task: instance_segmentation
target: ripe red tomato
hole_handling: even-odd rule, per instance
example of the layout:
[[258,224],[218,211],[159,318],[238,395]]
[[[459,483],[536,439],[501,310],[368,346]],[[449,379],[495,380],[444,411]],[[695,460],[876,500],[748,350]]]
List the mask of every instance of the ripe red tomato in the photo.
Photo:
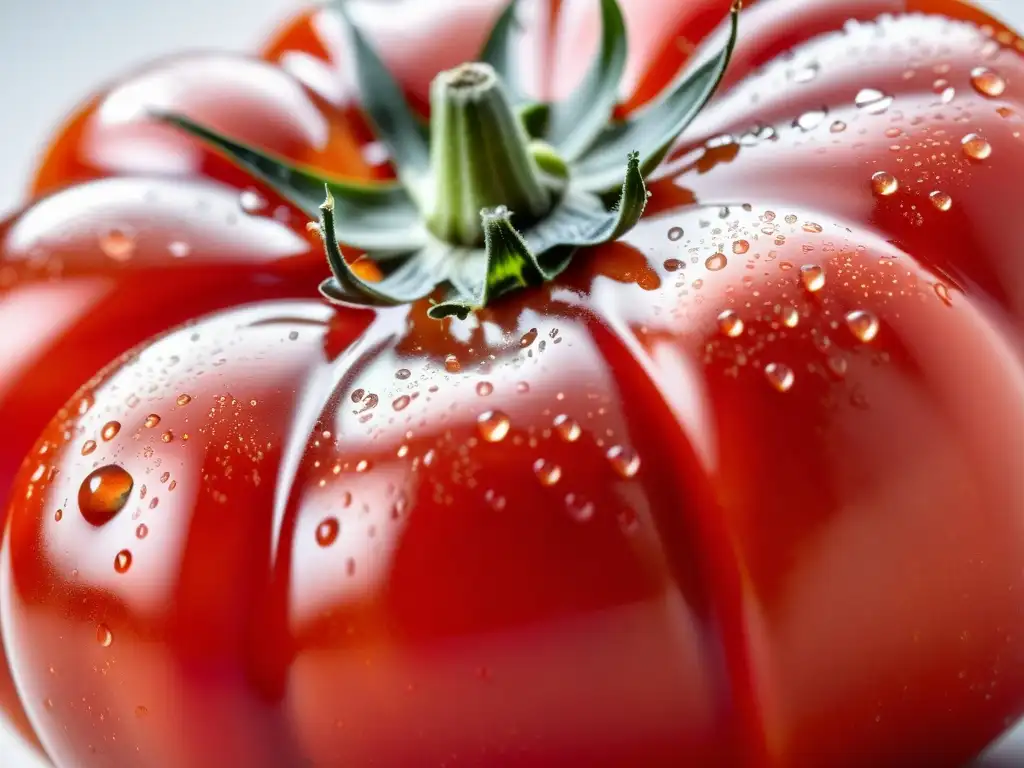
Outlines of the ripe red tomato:
[[[559,281],[513,295],[465,320],[429,321],[423,303],[381,311],[326,308],[320,301],[251,301],[312,295],[324,258],[310,248],[299,216],[275,220],[276,199],[240,212],[237,189],[252,183],[202,148],[184,172],[229,183],[114,178],[69,189],[30,208],[4,230],[3,268],[18,268],[0,311],[50,300],[49,322],[15,337],[36,356],[0,381],[13,448],[0,459],[28,454],[13,490],[0,575],[4,643],[30,720],[57,765],[609,765],[821,766],[962,765],[1024,712],[1024,619],[1016,600],[1024,581],[1024,486],[1024,273],[1004,233],[1019,205],[1024,68],[1018,39],[975,10],[948,0],[762,0],[747,11],[728,83],[656,175],[649,212],[621,242],[586,251]],[[195,78],[175,106],[234,136],[354,175],[378,175],[355,149],[368,138],[349,91],[329,77],[344,71],[345,43],[325,12],[305,14],[268,47],[267,81],[223,114],[211,80]],[[678,3],[624,0],[634,50],[627,76],[633,107],[662,89],[692,49],[724,14],[726,2]],[[414,100],[438,68],[443,4],[396,2],[369,30]],[[594,22],[593,2],[565,1],[558,26],[523,43],[543,64],[535,93],[567,93]],[[300,131],[255,135],[251,113],[294,115],[272,89],[293,77],[341,139],[317,143]],[[38,188],[136,168],[87,158],[78,129],[59,140]],[[214,309],[233,308],[164,335],[87,382],[26,450],[60,399],[137,341]],[[498,4],[480,4],[450,41],[474,51]],[[82,118],[111,150],[122,145],[100,110]],[[155,141],[178,142],[166,129],[134,126]]]

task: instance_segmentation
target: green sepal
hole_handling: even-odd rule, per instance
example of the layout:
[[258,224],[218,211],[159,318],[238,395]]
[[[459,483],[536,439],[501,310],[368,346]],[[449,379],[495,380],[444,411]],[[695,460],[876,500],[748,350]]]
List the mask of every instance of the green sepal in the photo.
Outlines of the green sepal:
[[361,279],[346,261],[341,253],[335,219],[335,200],[330,189],[326,187],[326,198],[320,207],[320,232],[332,276],[320,284],[320,293],[334,302],[366,306],[392,306],[409,303],[424,297],[434,289],[447,260],[455,249],[448,246],[437,248],[429,244],[417,251],[394,258],[387,262],[374,262],[379,266],[395,266],[380,282],[371,282]]
[[649,193],[639,169],[639,155],[630,153],[619,200],[614,210],[606,210],[597,196],[584,193],[569,193],[548,217],[522,235],[512,226],[510,213],[503,207],[481,213],[485,237],[485,247],[482,260],[480,251],[468,252],[462,261],[463,279],[460,286],[450,274],[452,286],[444,300],[431,307],[427,314],[436,319],[453,315],[462,318],[508,292],[554,279],[568,266],[576,249],[613,241],[632,229],[642,216]]
[[[551,105],[545,139],[568,161],[572,162],[581,157],[601,134],[612,116],[618,97],[618,87],[627,62],[627,43],[625,23],[618,0],[601,0],[602,33],[598,54],[583,80],[568,99]],[[619,152],[620,158],[626,152]]]
[[346,244],[359,249],[379,251],[401,251],[417,249],[427,243],[427,232],[420,213],[404,188],[395,182],[357,182],[329,177],[248,145],[233,140],[184,116],[154,111],[153,117],[179,128],[210,145],[244,170],[259,178],[282,197],[293,204],[311,218],[318,218],[325,184],[336,201],[337,215],[345,224]]
[[515,37],[521,26],[517,17],[518,5],[517,0],[510,0],[492,28],[487,40],[477,60],[491,65],[499,77],[503,80],[508,94],[515,105],[523,105],[528,101],[515,60]]
[[421,123],[409,107],[400,86],[349,15],[346,0],[330,0],[329,4],[341,17],[351,31],[356,63],[356,74],[362,107],[375,128],[375,135],[388,149],[398,176],[418,205],[423,208],[429,192],[428,186],[431,173],[429,143]]
[[737,40],[741,3],[733,4],[729,20],[730,28],[727,41],[722,50],[682,78],[653,104],[627,120],[614,125],[605,130],[588,152],[574,167],[575,181],[580,187],[600,194],[613,189],[618,182],[618,161],[625,152],[640,148],[643,154],[640,164],[641,173],[646,176],[660,163],[676,139],[698,114],[715,92],[724,75]]

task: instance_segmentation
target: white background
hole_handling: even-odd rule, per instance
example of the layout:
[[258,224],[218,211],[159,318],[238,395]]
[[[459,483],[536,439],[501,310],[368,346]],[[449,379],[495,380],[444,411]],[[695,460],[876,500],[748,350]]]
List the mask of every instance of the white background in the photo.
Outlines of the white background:
[[[67,112],[96,87],[134,65],[183,49],[251,49],[260,43],[283,16],[299,7],[297,0],[89,0],[0,0],[0,213],[15,207],[43,143]],[[5,768],[42,768],[42,764],[22,748],[19,741],[0,726],[0,767]],[[983,763],[987,767],[1024,765],[1024,724]],[[976,0],[980,4],[1024,31],[1024,0]]]

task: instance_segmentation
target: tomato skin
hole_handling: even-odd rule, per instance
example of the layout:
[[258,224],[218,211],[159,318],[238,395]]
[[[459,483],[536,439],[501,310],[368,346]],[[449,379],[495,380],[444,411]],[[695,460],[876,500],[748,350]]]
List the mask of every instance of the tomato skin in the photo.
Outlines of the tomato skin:
[[[715,99],[659,175],[648,215],[623,243],[586,253],[560,283],[514,296],[468,322],[433,323],[420,306],[383,312],[331,311],[314,301],[238,308],[166,336],[117,363],[70,401],[29,454],[14,492],[0,573],[3,634],[30,717],[57,765],[416,765],[604,765],[815,766],[962,765],[1024,712],[1024,620],[1015,599],[1024,579],[1019,468],[1024,460],[1024,281],[998,226],[1018,209],[1020,60],[1010,49],[986,55],[983,36],[899,16],[863,33],[900,45],[942,34],[950,49],[919,53],[913,79],[890,49],[820,37],[797,55],[821,59],[820,72],[797,88],[782,60]],[[125,289],[53,353],[90,350],[66,377],[69,388],[138,339],[210,310],[264,298],[309,294],[318,277],[299,223],[262,220],[259,241],[294,244],[257,265],[225,215],[196,241],[193,272],[166,270],[166,244],[147,243],[123,278],[96,251],[101,211],[121,212],[100,198],[81,238],[83,272],[124,280]],[[808,36],[893,4],[861,0],[804,4],[788,18],[789,0],[763,1],[746,11],[737,67],[755,67]],[[111,461],[135,478],[128,505],[103,526],[87,524],[75,505],[84,478]],[[266,53],[286,66],[289,45],[334,63],[339,47],[304,15]],[[778,140],[702,146],[720,133],[741,134],[760,119],[778,125]],[[665,73],[655,40],[633,67],[639,94]],[[1004,97],[985,97],[967,79],[981,62],[1008,78]],[[129,340],[123,320],[161,280],[149,325]],[[966,159],[958,138],[977,130],[993,145],[992,161]],[[877,114],[853,106],[857,91],[870,86],[898,98]],[[53,361],[38,363],[19,390],[29,405]],[[790,120],[825,104],[829,119],[805,131]],[[871,175],[891,170],[900,190],[873,194]],[[954,104],[935,104],[933,76],[951,80]],[[809,292],[803,266],[822,268],[824,287]],[[693,9],[692,29],[722,7],[711,1]],[[922,0],[911,9],[958,13],[959,5]],[[954,205],[940,212],[928,196],[940,188]],[[623,3],[632,22],[655,4]],[[238,264],[211,265],[233,243]],[[254,270],[273,287],[238,284]],[[347,95],[330,107],[355,115]]]
[[[0,409],[6,426],[0,456],[0,494],[6,519],[6,500],[15,474],[42,427],[72,392],[104,365],[147,338],[216,309],[262,298],[308,295],[323,269],[320,247],[304,230],[304,220],[290,211],[290,226],[268,215],[282,204],[266,191],[267,208],[256,216],[242,212],[237,191],[212,183],[124,178],[89,182],[48,197],[0,226],[0,283],[0,325],[13,330],[0,343],[5,363],[0,380]],[[22,733],[31,738],[10,682],[0,680],[0,702],[14,717]],[[118,259],[103,253],[103,243]]]
[[[965,300],[949,308],[935,297],[918,266],[896,298],[863,293],[844,273],[875,283],[885,277],[892,247],[865,234],[791,232],[779,255],[827,265],[831,279],[812,297],[791,270],[745,270],[741,259],[703,277],[702,296],[719,295],[746,272],[767,310],[743,312],[750,334],[737,342],[718,331],[718,302],[694,302],[633,249],[663,241],[664,223],[653,218],[621,245],[590,254],[560,288],[515,296],[480,317],[503,333],[407,318],[410,311],[330,313],[314,304],[254,306],[171,334],[88,388],[89,412],[59,416],[41,438],[60,471],[27,465],[14,500],[4,576],[5,638],[30,713],[57,764],[120,765],[139,752],[149,764],[334,765],[339,752],[357,764],[432,764],[457,751],[469,765],[677,764],[680,754],[706,765],[894,765],[893,756],[929,755],[936,765],[961,765],[1020,711],[1024,619],[1015,608],[1024,560],[1018,550],[1024,494],[1010,470],[1024,458],[1018,425],[1024,416],[1024,372],[987,319]],[[97,528],[63,505],[93,469],[114,462],[136,478],[130,501],[111,522]],[[867,344],[828,322],[855,307],[878,317],[879,334]],[[763,370],[768,360],[789,364],[797,376],[789,392],[773,389]],[[764,223],[764,213],[739,211],[728,222],[750,239]],[[488,410],[508,415],[509,434],[487,441]],[[776,305],[798,308],[793,334],[777,331]],[[84,695],[105,720],[68,706]],[[562,413],[579,422],[579,437],[560,430]],[[700,209],[673,216],[699,229]],[[122,549],[133,555],[127,573],[114,568]],[[136,410],[122,404],[133,391],[145,399]],[[94,683],[92,667],[109,670],[102,687]],[[108,442],[100,434],[113,421],[121,430]],[[820,245],[835,242],[843,265]],[[826,364],[846,360],[841,378]]]
[[328,109],[285,72],[260,60],[228,54],[207,53],[185,55],[159,61],[128,77],[86,102],[66,123],[52,141],[34,177],[31,192],[36,197],[84,181],[108,176],[137,174],[213,178],[241,189],[252,186],[252,178],[215,152],[175,128],[160,124],[147,114],[151,108],[181,113],[234,137],[299,162],[361,178],[378,178],[388,173],[364,161],[360,148],[365,141],[365,129]]

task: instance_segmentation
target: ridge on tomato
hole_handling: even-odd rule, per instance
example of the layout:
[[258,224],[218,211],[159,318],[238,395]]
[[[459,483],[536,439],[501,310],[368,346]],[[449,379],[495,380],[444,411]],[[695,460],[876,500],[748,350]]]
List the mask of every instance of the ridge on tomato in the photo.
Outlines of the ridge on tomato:
[[[790,0],[765,0],[746,11],[730,89],[711,102],[646,181],[652,199],[622,238],[589,249],[554,279],[487,303],[470,290],[474,313],[433,321],[428,300],[370,310],[305,301],[256,303],[244,287],[223,302],[235,308],[162,335],[92,378],[46,428],[24,465],[12,496],[0,573],[4,641],[31,722],[57,765],[415,765],[669,765],[750,766],[963,765],[1024,710],[1024,621],[1015,599],[1024,578],[1019,468],[1024,460],[1023,280],[1001,239],[979,224],[1020,207],[1013,181],[1024,167],[1017,130],[1024,66],[1004,31],[978,29],[976,12],[943,2],[891,2],[804,2],[794,23]],[[293,170],[276,147],[252,147],[191,115],[174,119],[225,152]],[[344,240],[351,183],[319,222],[335,278],[349,276],[329,230]],[[504,239],[485,259],[529,264],[508,219],[490,212],[480,233]],[[316,284],[305,242],[281,297]],[[297,201],[271,172],[258,189],[313,216],[318,198]],[[756,74],[748,68],[788,48],[804,16],[816,37]],[[389,267],[368,247],[381,272],[360,269],[355,291],[378,288]],[[872,17],[882,9],[901,12],[834,33],[846,18]],[[264,218],[262,234],[304,232]],[[730,38],[727,25],[703,49],[720,52]],[[649,83],[644,64],[631,64],[633,83]],[[624,17],[642,15],[641,4],[623,2]],[[210,233],[235,237],[225,218]]]

